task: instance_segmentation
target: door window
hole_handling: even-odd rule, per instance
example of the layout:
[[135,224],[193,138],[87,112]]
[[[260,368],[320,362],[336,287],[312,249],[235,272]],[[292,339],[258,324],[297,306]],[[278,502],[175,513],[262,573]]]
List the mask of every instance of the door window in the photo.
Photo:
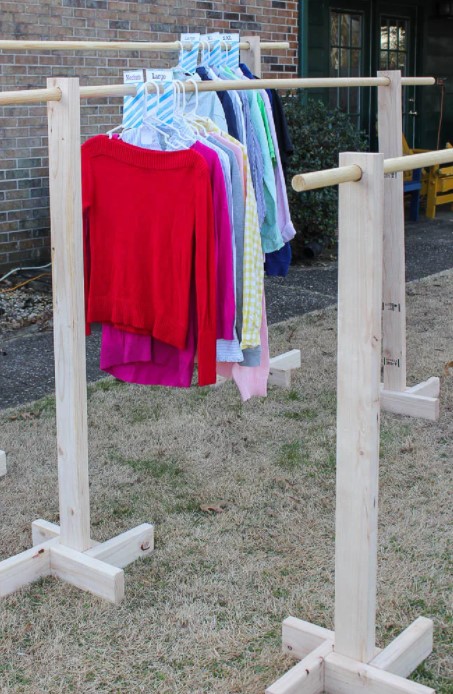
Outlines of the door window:
[[[331,10],[330,15],[330,77],[357,77],[362,75],[363,51],[363,14],[338,10]],[[330,101],[330,106],[339,108],[348,114],[356,127],[360,128],[361,106],[361,96],[360,89],[356,87],[329,89]]]
[[409,21],[407,19],[393,18],[382,16],[380,30],[380,70],[401,70],[403,75],[407,74],[408,58]]

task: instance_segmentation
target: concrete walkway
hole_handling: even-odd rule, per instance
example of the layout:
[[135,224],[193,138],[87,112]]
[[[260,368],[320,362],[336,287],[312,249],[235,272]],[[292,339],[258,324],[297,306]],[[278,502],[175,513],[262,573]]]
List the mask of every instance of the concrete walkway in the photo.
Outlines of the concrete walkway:
[[[53,392],[54,386],[53,335],[49,332],[16,337],[12,336],[2,343],[0,353],[0,409],[16,406],[36,399]],[[268,321],[272,324],[318,309],[324,308],[335,303],[337,294],[337,263],[332,263],[325,266],[293,266],[286,278],[265,278]],[[408,223],[406,227],[406,281],[415,280],[453,267],[453,212],[442,210],[434,221],[422,219],[417,223]],[[87,341],[87,380],[93,381],[106,376],[98,369],[100,334],[97,330]]]

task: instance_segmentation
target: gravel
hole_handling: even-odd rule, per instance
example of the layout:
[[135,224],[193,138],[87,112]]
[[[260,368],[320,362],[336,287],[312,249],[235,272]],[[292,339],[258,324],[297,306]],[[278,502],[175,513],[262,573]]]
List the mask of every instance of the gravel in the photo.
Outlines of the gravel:
[[48,330],[52,327],[52,298],[50,281],[33,281],[22,287],[14,288],[27,278],[15,276],[3,281],[0,285],[0,336],[5,337],[16,331],[25,331],[38,332]]

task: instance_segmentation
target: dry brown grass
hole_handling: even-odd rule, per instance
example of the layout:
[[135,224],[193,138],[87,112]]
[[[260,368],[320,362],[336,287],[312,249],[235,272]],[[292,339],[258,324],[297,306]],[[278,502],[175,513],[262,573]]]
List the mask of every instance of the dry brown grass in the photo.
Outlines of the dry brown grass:
[[[90,460],[93,536],[100,541],[145,521],[155,522],[156,550],[150,558],[126,568],[126,600],[116,608],[55,580],[46,579],[1,601],[0,684],[1,692],[158,692],[162,694],[257,694],[289,668],[291,661],[280,654],[280,625],[288,613],[331,628],[333,617],[335,423],[335,310],[325,310],[271,328],[272,353],[300,347],[303,361],[290,392],[271,387],[269,397],[242,405],[233,386],[182,391],[133,387],[106,380],[89,388]],[[448,649],[449,608],[451,501],[449,495],[453,453],[453,374],[445,375],[442,367],[453,358],[453,271],[409,285],[408,328],[409,383],[435,375],[442,377],[442,416],[437,424],[384,414],[382,419],[378,625],[378,643],[382,646],[420,614],[435,619],[435,652],[416,674],[416,678],[445,694],[451,690],[452,659]],[[1,557],[6,557],[30,546],[30,522],[39,516],[55,522],[58,516],[53,398],[47,398],[23,408],[2,412],[0,444],[8,451],[8,474],[1,482]],[[208,515],[200,510],[200,504],[226,501],[224,513]]]

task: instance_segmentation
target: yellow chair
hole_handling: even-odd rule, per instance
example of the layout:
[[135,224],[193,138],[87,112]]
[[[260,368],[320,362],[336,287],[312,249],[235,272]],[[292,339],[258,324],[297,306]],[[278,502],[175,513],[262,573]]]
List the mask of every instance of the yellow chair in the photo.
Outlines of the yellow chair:
[[[436,212],[436,206],[444,204],[453,203],[453,165],[435,165],[421,170],[420,179],[421,186],[419,195],[426,196],[426,217],[431,218],[435,218]],[[425,149],[412,149],[409,146],[403,133],[403,154],[405,155],[432,151]],[[413,172],[405,172],[404,179],[405,191],[409,183],[413,181]],[[445,148],[452,148],[451,144],[447,143]]]
[[[429,168],[428,174],[427,189],[426,214],[427,218],[434,218],[436,214],[436,206],[446,204],[453,203],[453,165],[448,164],[446,165],[435,165]],[[452,148],[451,144],[447,143],[445,148]]]

